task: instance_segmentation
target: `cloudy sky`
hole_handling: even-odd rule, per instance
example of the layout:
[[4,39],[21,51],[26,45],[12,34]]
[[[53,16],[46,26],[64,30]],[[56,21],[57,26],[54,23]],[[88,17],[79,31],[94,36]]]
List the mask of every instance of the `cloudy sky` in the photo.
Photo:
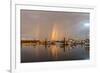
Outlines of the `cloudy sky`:
[[64,37],[68,38],[83,39],[88,38],[89,36],[89,25],[85,25],[86,23],[88,24],[89,22],[89,13],[85,13],[73,12],[64,12],[48,11],[41,11],[37,10],[39,11],[33,10],[21,10],[21,37],[22,41],[23,39],[27,40],[30,39],[32,40],[37,39],[44,40],[46,38],[50,40],[60,40],[64,38]]

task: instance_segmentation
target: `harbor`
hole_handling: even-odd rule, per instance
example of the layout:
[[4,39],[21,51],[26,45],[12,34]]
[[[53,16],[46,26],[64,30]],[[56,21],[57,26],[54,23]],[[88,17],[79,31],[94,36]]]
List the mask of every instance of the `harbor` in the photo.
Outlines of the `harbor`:
[[44,41],[36,40],[27,40],[21,41],[22,46],[21,53],[22,56],[21,57],[23,63],[26,62],[40,62],[44,61],[42,62],[49,61],[56,61],[69,60],[67,61],[72,60],[84,60],[89,59],[89,39],[81,40],[79,41],[78,39],[77,41],[75,40],[69,39],[71,40],[66,40],[65,38],[61,41],[48,41],[46,38]]

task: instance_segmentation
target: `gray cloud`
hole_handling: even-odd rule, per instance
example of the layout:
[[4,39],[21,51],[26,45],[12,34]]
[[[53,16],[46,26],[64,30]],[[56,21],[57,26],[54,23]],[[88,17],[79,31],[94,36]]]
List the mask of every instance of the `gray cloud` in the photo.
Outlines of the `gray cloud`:
[[77,40],[77,38],[81,39],[88,38],[89,34],[89,27],[85,27],[84,24],[85,23],[89,23],[89,13],[85,13],[73,12],[64,12],[48,11],[44,11],[28,10],[21,10],[21,39],[40,39],[42,40],[46,38],[51,39],[52,35],[53,29],[56,29],[57,37],[57,39],[62,39],[64,36],[72,38],[76,38]]

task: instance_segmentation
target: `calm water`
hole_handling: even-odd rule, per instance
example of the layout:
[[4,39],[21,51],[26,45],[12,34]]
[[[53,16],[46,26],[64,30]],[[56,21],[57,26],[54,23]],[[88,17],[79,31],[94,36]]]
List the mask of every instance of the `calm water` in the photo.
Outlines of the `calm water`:
[[70,47],[72,46],[57,45],[48,45],[46,46],[42,45],[32,46],[34,45],[23,44],[21,50],[21,61],[22,63],[29,62],[38,62],[53,61],[60,61],[75,60],[82,60],[89,59],[89,48],[84,47],[86,46],[80,45],[74,46]]

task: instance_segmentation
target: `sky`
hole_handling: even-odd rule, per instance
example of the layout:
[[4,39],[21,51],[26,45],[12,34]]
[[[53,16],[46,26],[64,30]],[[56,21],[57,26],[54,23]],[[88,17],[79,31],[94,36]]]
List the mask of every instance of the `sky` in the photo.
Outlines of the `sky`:
[[64,37],[68,39],[68,38],[73,39],[84,39],[89,38],[89,25],[85,25],[88,24],[89,24],[89,13],[71,12],[65,12],[49,11],[33,10],[21,10],[20,14],[21,14],[21,40],[42,40],[46,39],[51,40],[62,40]]

